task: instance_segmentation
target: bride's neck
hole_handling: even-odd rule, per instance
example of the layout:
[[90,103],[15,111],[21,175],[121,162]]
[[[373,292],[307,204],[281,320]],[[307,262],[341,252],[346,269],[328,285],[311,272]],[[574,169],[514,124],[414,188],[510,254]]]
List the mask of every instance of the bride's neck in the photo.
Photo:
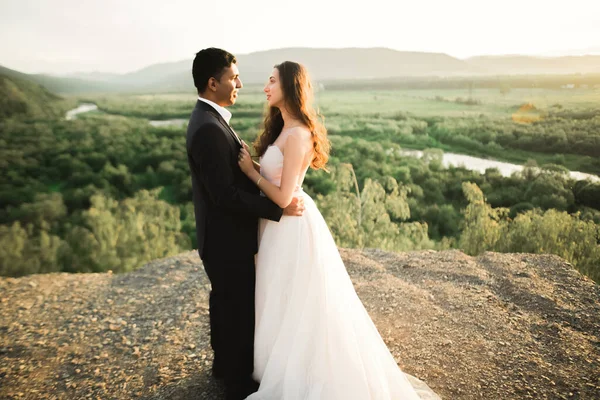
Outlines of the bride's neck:
[[300,126],[302,125],[301,121],[300,121],[292,116],[290,112],[284,107],[283,106],[280,110],[282,117],[284,123],[283,124],[282,130],[283,130],[295,127]]

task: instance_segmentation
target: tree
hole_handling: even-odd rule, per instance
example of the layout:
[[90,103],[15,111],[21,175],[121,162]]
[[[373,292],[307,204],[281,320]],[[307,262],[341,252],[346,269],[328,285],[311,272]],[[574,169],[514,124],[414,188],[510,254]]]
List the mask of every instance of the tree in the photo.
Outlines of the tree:
[[71,250],[63,254],[63,261],[70,271],[96,272],[110,270],[117,272],[130,271],[151,260],[177,254],[190,248],[190,238],[181,232],[180,212],[179,208],[157,199],[161,188],[150,191],[142,190],[133,197],[120,201],[101,195],[93,195],[91,208],[83,213],[85,227],[79,226],[73,227],[66,239]]
[[64,243],[60,238],[47,232],[46,230],[41,230],[35,231],[33,224],[30,224],[25,227],[21,226],[20,222],[15,222],[10,226],[0,225],[0,275],[7,276],[19,276],[28,274],[60,271],[59,254]]
[[469,254],[475,255],[487,250],[506,252],[546,253],[559,255],[571,263],[580,271],[600,283],[600,246],[598,242],[600,235],[600,227],[592,220],[581,220],[579,213],[571,214],[553,209],[545,211],[534,209],[518,215],[512,220],[506,217],[506,208],[498,208],[494,209],[485,202],[481,190],[475,185],[471,183],[464,183],[463,188],[469,204],[464,212],[465,217],[464,222],[463,232],[460,238],[460,247]]
[[507,214],[508,210],[504,208],[494,209],[486,203],[483,194],[477,185],[466,181],[463,185],[463,191],[469,203],[464,212],[463,228],[459,243],[460,248],[464,250],[467,254],[475,255],[494,248],[501,236],[503,229],[500,219],[503,215]]
[[382,183],[366,178],[362,192],[359,188],[352,164],[342,164],[332,170],[332,177],[337,183],[337,191],[326,196],[318,195],[317,200],[321,212],[326,220],[338,246],[344,247],[363,248],[367,247],[398,251],[433,247],[433,243],[429,238],[427,232],[427,224],[402,222],[410,218],[410,210],[407,200],[408,190],[397,183],[395,179],[388,177]]

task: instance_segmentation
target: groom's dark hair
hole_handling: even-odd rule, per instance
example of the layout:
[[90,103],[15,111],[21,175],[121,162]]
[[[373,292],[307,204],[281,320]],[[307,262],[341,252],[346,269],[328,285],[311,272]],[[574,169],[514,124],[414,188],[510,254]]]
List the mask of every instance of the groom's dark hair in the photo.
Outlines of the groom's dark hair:
[[237,62],[235,56],[224,50],[216,48],[206,48],[197,53],[193,62],[192,74],[193,76],[194,84],[199,93],[205,92],[209,80],[212,76],[220,82],[224,69]]

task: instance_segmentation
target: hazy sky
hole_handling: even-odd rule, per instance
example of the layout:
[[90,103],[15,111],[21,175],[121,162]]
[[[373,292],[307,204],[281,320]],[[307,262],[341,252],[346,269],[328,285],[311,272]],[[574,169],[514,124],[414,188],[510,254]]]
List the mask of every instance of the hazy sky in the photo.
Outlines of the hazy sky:
[[216,46],[238,54],[284,47],[386,47],[399,50],[441,52],[460,58],[486,54],[546,54],[558,51],[594,48],[596,53],[600,52],[600,0],[410,0],[372,0],[357,2],[350,0],[300,0],[294,1],[230,0],[0,0],[0,65],[30,73],[38,72],[65,73],[77,71],[128,72],[156,63],[191,59],[200,48]]

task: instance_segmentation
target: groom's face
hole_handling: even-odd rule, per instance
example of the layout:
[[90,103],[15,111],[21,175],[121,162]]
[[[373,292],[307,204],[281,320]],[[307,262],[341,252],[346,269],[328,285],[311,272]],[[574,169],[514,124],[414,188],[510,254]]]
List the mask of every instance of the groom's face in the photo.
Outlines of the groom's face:
[[243,86],[239,76],[239,71],[236,64],[232,64],[231,66],[224,69],[220,79],[216,85],[216,96],[218,99],[218,104],[225,107],[235,104],[238,96],[238,92]]

